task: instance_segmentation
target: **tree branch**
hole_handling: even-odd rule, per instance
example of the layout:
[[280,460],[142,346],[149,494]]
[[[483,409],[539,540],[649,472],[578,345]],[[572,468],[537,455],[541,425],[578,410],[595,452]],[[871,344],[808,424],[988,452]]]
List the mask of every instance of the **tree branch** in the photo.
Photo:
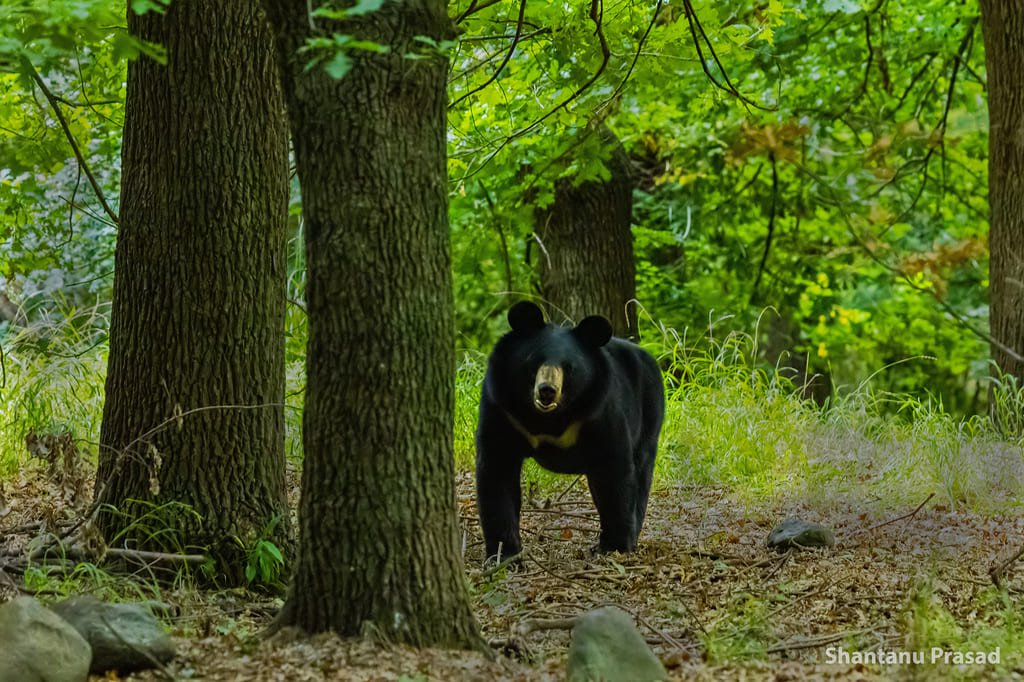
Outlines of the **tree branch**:
[[45,83],[36,69],[27,58],[23,58],[22,63],[29,71],[33,79],[48,101],[71,147],[79,165],[86,175],[93,190],[102,207],[115,225],[119,223],[118,217],[108,204],[101,188],[84,157],[77,142],[72,134],[60,108],[60,104]]
[[462,101],[485,88],[495,81],[510,61],[522,36],[522,32],[527,0],[521,0],[520,3],[518,17],[512,43],[503,60],[490,77],[485,82],[461,96],[448,106],[452,109]]
[[799,164],[793,165],[822,187],[829,196],[827,201],[840,209],[839,213],[853,239],[875,263],[902,279],[907,286],[916,291],[929,294],[950,316],[952,320],[970,333],[988,344],[999,349],[1018,362],[1024,362],[1024,356],[1013,349],[973,326],[932,288],[916,284],[906,273],[882,259],[865,241],[851,221],[843,201],[837,195],[833,188],[809,169]]
[[500,153],[508,144],[532,131],[546,120],[578,98],[596,82],[607,68],[611,54],[603,28],[603,0],[592,0],[589,15],[595,26],[595,33],[598,39],[602,56],[602,60],[598,68],[593,75],[570,95],[529,125],[507,136],[487,158],[476,168],[467,172],[454,182],[458,183],[463,182],[475,175]]
[[[468,36],[460,38],[459,42],[465,43],[476,42],[484,42],[505,41],[514,36],[506,34],[494,34],[490,35]],[[548,35],[553,33],[552,29],[548,27],[539,27],[524,19],[522,22],[523,27],[531,26],[535,29],[528,33],[523,33],[520,37],[520,43],[532,38],[542,35]]]
[[909,83],[902,94],[898,99],[897,103],[889,112],[889,116],[891,116],[901,109],[906,99],[910,93],[927,71],[938,55],[938,52],[928,53],[926,62],[913,74]]
[[472,0],[467,9],[453,21],[457,25],[473,14],[483,10],[494,5],[498,4],[503,0],[485,0],[482,2],[478,2],[478,0]]
[[742,195],[758,178],[764,166],[763,163],[757,166],[753,175],[740,186],[739,188],[732,192],[730,196],[714,206],[708,213],[710,216],[716,214],[718,210],[727,205],[732,203]]
[[495,205],[488,189],[481,179],[479,184],[489,209],[494,220],[494,225],[499,238],[502,249],[503,262],[505,270],[506,287],[506,291],[512,291],[513,286],[512,277],[512,271],[507,241],[504,230],[502,229],[500,216],[497,213]]
[[595,108],[595,114],[599,112],[622,93],[626,83],[632,74],[642,52],[645,43],[656,22],[663,5],[664,0],[658,0],[657,4],[647,28],[639,40],[634,56],[628,68],[627,72],[614,91],[602,104]]
[[[766,107],[755,102],[739,92],[730,79],[727,72],[697,16],[691,0],[683,0],[684,10],[689,26],[694,46],[697,51],[703,71],[715,86],[735,97],[747,105],[763,111],[777,111],[778,107]],[[712,58],[722,75],[725,84],[718,80],[711,72],[707,65],[701,45],[702,39],[707,47]]]

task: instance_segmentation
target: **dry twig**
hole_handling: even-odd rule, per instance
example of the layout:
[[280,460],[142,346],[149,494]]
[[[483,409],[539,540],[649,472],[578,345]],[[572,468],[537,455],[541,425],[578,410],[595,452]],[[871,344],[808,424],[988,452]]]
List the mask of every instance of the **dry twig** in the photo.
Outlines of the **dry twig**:
[[781,643],[766,649],[766,653],[771,654],[820,647],[854,636],[860,635],[870,631],[870,629],[860,629],[842,632],[834,634],[811,638],[801,638]]
[[917,515],[926,504],[936,495],[932,492],[912,511],[908,513],[886,521],[875,524],[867,528],[854,531],[849,535],[852,537],[875,530],[882,527],[896,523],[902,520],[910,519]]

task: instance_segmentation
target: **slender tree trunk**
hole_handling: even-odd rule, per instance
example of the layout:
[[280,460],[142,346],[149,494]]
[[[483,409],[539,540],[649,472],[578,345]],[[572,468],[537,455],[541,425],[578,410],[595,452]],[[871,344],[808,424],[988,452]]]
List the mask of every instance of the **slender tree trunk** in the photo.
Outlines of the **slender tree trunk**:
[[304,427],[305,454],[300,511],[301,538],[292,589],[277,623],[314,631],[333,630],[349,636],[372,631],[415,645],[476,647],[480,641],[467,596],[455,514],[453,451],[454,335],[446,172],[446,59],[413,38],[447,39],[451,31],[442,0],[386,2],[380,10],[340,23],[317,18],[317,29],[386,45],[387,54],[351,51],[352,70],[336,81],[320,65],[307,70],[308,53],[299,53],[311,28],[305,3],[263,0],[276,31],[307,229],[307,298],[309,329]]
[[538,232],[542,246],[540,256],[541,292],[555,321],[577,322],[588,315],[601,314],[609,319],[617,336],[637,338],[637,313],[635,304],[628,304],[635,296],[635,268],[631,228],[632,206],[632,183],[628,156],[612,130],[603,126],[589,135],[597,135],[608,156],[604,164],[611,174],[607,180],[586,182],[575,187],[569,178],[561,180],[556,184],[554,204],[537,214]]
[[[288,190],[287,128],[268,24],[256,0],[222,3],[211,0],[175,0],[164,14],[127,15],[131,33],[167,47],[167,65],[142,57],[129,64],[122,165],[121,216],[117,242],[109,362],[96,490],[98,499],[122,512],[101,514],[100,525],[112,542],[126,527],[133,542],[155,548],[210,547],[227,582],[243,583],[245,563],[240,547],[260,537],[276,517],[279,521],[268,538],[286,550],[288,515],[285,485],[283,436],[285,255]],[[173,503],[145,517],[153,506]],[[177,503],[190,506],[199,517],[184,511]]]
[[992,348],[992,354],[1000,370],[1024,379],[1024,364],[1019,357],[1024,354],[1024,214],[1024,55],[1024,4],[1017,0],[981,0],[988,80],[988,98],[990,125],[989,141],[990,265],[990,322],[993,339],[1015,351],[1017,358],[995,344]]
[[799,390],[802,399],[811,400],[820,406],[824,406],[832,396],[832,379],[826,365],[815,363],[816,357],[811,352],[797,350],[799,343],[800,323],[782,306],[774,315],[764,317],[759,327],[764,331],[763,342],[758,345],[763,349],[764,359],[778,370],[779,374],[792,381],[793,387]]

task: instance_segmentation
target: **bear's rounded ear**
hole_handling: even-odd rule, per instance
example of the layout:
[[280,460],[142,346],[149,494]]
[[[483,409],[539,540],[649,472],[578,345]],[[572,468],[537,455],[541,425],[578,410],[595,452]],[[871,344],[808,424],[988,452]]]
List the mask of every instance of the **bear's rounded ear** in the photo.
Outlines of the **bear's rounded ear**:
[[583,319],[574,329],[574,333],[583,344],[592,348],[598,348],[604,346],[612,338],[612,328],[610,322],[605,318],[601,316],[590,316]]
[[523,301],[514,305],[509,311],[507,317],[509,324],[514,331],[523,332],[529,332],[539,330],[545,326],[543,314],[540,308],[532,302],[527,301]]

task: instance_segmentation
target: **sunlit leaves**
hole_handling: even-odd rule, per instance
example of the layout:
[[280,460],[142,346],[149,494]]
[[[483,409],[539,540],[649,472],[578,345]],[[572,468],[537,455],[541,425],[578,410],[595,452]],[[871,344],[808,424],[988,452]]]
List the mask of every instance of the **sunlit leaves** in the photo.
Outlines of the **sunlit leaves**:
[[[464,346],[485,346],[501,326],[500,313],[508,291],[531,294],[541,247],[536,237],[535,211],[551,204],[555,182],[600,180],[608,175],[601,155],[582,133],[606,123],[630,150],[636,190],[634,229],[640,299],[653,318],[675,328],[702,328],[720,314],[732,315],[726,324],[750,331],[769,304],[793,324],[793,350],[810,353],[842,383],[919,352],[938,358],[925,370],[909,362],[889,369],[882,380],[955,394],[985,373],[985,345],[953,320],[949,308],[982,330],[986,327],[987,116],[980,32],[960,54],[978,11],[976,4],[931,0],[766,0],[692,0],[691,4],[722,66],[705,50],[698,56],[683,1],[604,0],[600,26],[590,17],[590,2],[528,2],[522,27],[516,25],[520,2],[505,0],[463,17],[451,42],[420,38],[402,54],[405,67],[440,53],[450,61],[449,167],[459,323]],[[65,140],[18,71],[18,59],[28,58],[61,98],[65,115],[112,196],[116,192],[124,58],[143,54],[162,59],[157,47],[137,43],[124,31],[124,6],[95,0],[8,0],[0,8],[0,109],[0,235],[18,234],[0,245],[18,274],[53,263],[56,245],[73,252],[84,229],[94,236],[108,228],[90,218],[90,194],[81,189]],[[390,49],[345,32],[345,19],[378,10],[383,0],[317,3],[311,18],[319,31],[305,49],[310,65],[340,79],[361,55]],[[724,71],[741,94],[776,111],[759,111],[711,84],[703,66],[718,79]],[[758,292],[752,290],[771,220],[776,231]],[[108,263],[95,246],[75,257],[98,272]],[[162,11],[163,0],[130,0],[134,11]],[[608,63],[590,87],[573,97],[604,63],[599,30],[609,48]],[[469,9],[471,0],[456,0],[449,11],[457,18]],[[962,64],[951,91],[953,64]],[[772,158],[779,178],[773,190]]]
[[[36,69],[45,70],[83,49],[93,48],[108,41],[118,58],[133,58],[142,53],[157,59],[163,59],[163,52],[159,47],[138,40],[128,35],[125,29],[125,6],[103,0],[6,0],[0,7],[0,69],[19,70],[22,59],[27,59]],[[138,13],[164,10],[169,0],[133,0],[132,7]]]
[[[121,104],[123,99],[125,59],[143,54],[162,60],[162,49],[133,39],[125,30],[125,6],[98,0],[14,0],[0,5],[0,69],[9,72],[0,76],[0,186],[0,268],[7,294],[30,304],[55,281],[87,284],[70,287],[65,294],[71,300],[83,300],[107,289],[112,261],[113,228],[104,218],[49,104],[36,88],[33,76],[37,73],[57,97],[63,116],[104,191],[116,204],[119,170]],[[139,3],[139,11],[160,10],[166,2]]]

